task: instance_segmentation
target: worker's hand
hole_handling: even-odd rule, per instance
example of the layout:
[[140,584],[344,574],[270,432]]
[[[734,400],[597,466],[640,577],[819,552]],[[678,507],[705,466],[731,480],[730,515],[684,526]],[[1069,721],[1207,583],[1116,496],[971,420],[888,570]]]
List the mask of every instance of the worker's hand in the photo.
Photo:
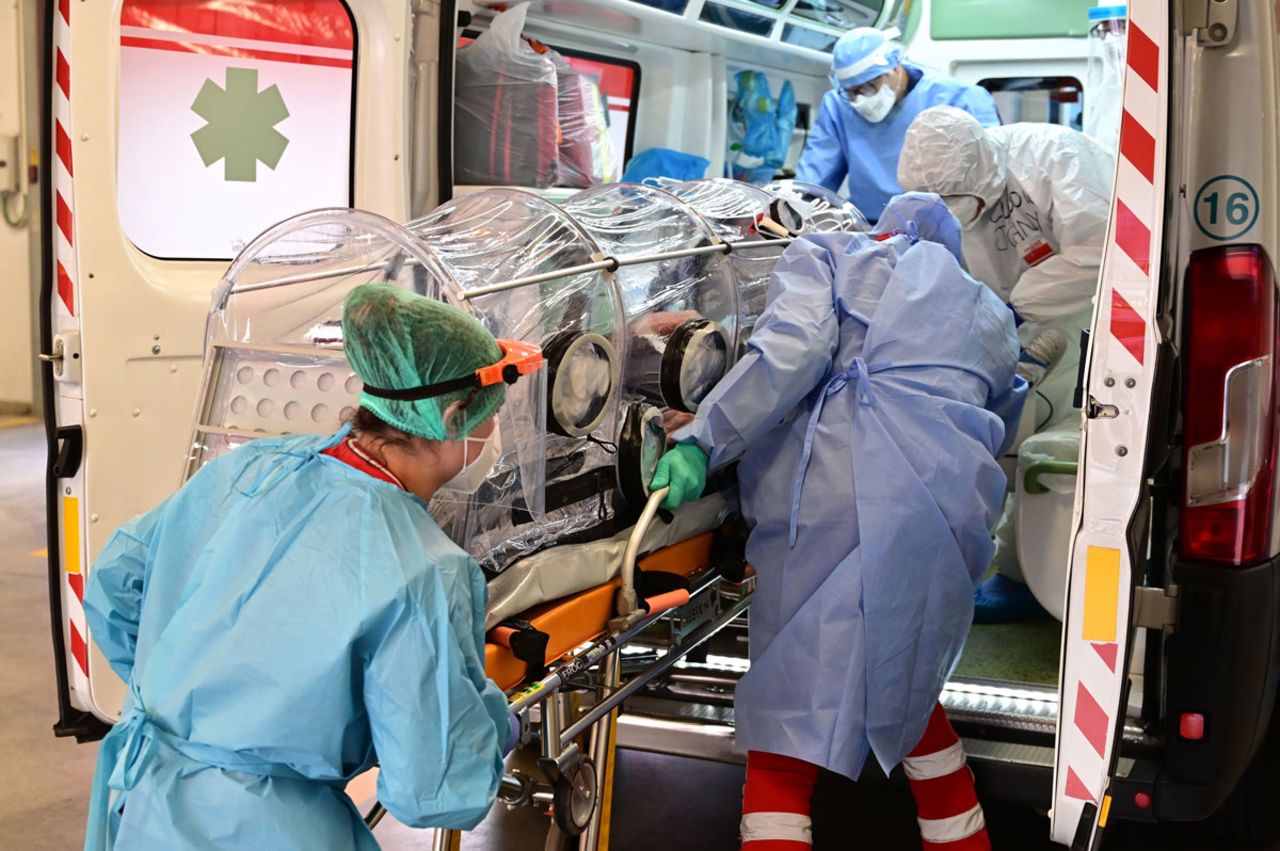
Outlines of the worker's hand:
[[709,462],[708,454],[695,443],[682,443],[667,451],[659,461],[650,485],[651,492],[665,487],[670,489],[661,504],[662,508],[673,510],[685,503],[699,497],[705,488]]
[[512,712],[509,716],[509,729],[507,738],[503,745],[503,749],[502,754],[504,759],[512,752],[519,743],[521,728],[519,716]]
[[674,432],[688,424],[694,420],[694,414],[668,409],[663,412],[663,426],[668,436],[671,436]]
[[635,322],[629,330],[633,335],[650,334],[665,337],[674,332],[680,325],[689,320],[702,318],[702,314],[692,309],[682,311],[663,311],[647,314]]

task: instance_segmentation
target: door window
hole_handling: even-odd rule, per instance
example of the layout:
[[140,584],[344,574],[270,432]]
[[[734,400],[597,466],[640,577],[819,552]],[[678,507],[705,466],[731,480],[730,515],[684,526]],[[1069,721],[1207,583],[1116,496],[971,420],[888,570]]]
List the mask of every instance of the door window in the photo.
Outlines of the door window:
[[355,35],[352,17],[341,0],[126,0],[121,7],[118,162],[118,210],[124,233],[142,252],[164,259],[228,259],[269,225],[308,209],[351,205]]

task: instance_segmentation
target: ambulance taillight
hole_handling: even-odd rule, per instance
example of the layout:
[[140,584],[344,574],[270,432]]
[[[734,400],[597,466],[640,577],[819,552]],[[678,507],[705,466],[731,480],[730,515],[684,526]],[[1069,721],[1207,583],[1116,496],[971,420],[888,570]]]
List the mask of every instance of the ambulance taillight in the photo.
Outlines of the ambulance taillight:
[[1277,302],[1274,277],[1269,258],[1259,245],[1241,245],[1195,251],[1190,258],[1185,292],[1184,381],[1184,488],[1180,527],[1180,551],[1184,558],[1247,566],[1270,556],[1273,520],[1276,429]]

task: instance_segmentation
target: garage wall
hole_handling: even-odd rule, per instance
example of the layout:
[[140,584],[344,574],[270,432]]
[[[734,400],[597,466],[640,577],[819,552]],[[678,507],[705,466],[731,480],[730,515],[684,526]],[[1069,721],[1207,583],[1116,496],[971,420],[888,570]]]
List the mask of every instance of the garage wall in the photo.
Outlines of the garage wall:
[[[7,197],[7,219],[19,221],[16,226],[0,218],[0,414],[27,413],[34,406],[36,371],[32,362],[36,347],[35,294],[38,285],[37,258],[38,189],[27,182],[27,168],[32,149],[38,147],[38,105],[34,96],[37,55],[36,25],[39,17],[36,0],[0,0],[0,152],[16,152],[18,192]],[[7,179],[0,182],[0,189],[8,189]]]

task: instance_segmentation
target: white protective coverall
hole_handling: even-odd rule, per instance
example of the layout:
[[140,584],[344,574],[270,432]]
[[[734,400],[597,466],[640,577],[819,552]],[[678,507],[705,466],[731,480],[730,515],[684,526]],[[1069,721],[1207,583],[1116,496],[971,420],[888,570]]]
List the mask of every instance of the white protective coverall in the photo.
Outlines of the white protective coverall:
[[976,196],[983,203],[976,217],[964,224],[963,253],[970,275],[987,284],[1012,307],[1021,322],[1019,336],[1025,346],[1042,328],[1055,327],[1065,332],[1071,345],[1058,363],[1034,389],[1039,393],[1036,431],[1079,413],[1071,406],[1078,366],[1080,332],[1089,326],[1107,228],[1115,156],[1082,132],[1049,123],[1024,123],[984,128],[970,113],[942,105],[922,112],[908,130],[899,162],[899,179],[905,189],[934,192],[944,196]]

